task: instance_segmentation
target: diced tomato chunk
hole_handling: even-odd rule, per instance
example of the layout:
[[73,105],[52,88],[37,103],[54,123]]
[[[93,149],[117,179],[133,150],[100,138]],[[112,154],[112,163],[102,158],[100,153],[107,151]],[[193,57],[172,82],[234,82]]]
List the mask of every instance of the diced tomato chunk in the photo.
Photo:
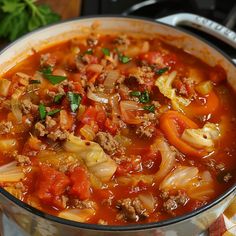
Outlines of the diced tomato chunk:
[[95,121],[97,113],[97,109],[96,111],[95,107],[89,106],[86,110],[82,116],[81,121],[84,124],[91,124],[92,121]]
[[145,53],[140,55],[140,59],[145,61],[149,64],[154,64],[160,61],[161,56],[160,52],[152,51]]
[[68,177],[63,173],[58,171],[53,168],[46,165],[41,165],[40,167],[39,174],[37,179],[36,188],[36,193],[40,200],[46,204],[53,205],[57,207],[62,208],[61,195],[65,192],[66,188],[70,185],[70,181]]
[[217,84],[227,79],[227,76],[225,71],[221,66],[217,65],[216,65],[210,73],[210,80]]
[[110,133],[113,135],[115,135],[117,132],[118,128],[116,124],[111,121],[111,119],[107,118],[105,122],[105,129]]
[[69,193],[74,196],[79,198],[80,200],[84,200],[89,198],[91,193],[90,192],[90,184],[88,175],[85,169],[79,166],[80,167],[76,167],[69,175],[70,178],[72,183],[72,186]]

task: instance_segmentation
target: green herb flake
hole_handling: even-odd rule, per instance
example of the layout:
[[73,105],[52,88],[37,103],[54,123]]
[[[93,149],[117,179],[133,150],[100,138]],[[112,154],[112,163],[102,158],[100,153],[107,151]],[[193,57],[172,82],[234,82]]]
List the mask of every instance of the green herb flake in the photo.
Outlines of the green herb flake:
[[51,75],[52,73],[52,67],[50,66],[46,66],[48,67],[43,67],[41,70],[42,74],[45,75]]
[[153,113],[155,112],[155,106],[153,105],[147,105],[143,107],[143,109]]
[[141,92],[139,91],[133,91],[129,93],[131,97],[132,96],[139,97],[141,96]]
[[145,92],[142,92],[139,98],[139,101],[142,103],[148,103],[150,101],[150,97],[148,91],[143,91]]
[[126,56],[121,56],[120,61],[124,64],[125,64],[131,61],[133,59]]
[[84,52],[84,56],[86,54],[92,55],[93,54],[93,50],[90,48],[88,49]]
[[39,113],[41,121],[42,120],[44,120],[45,119],[47,114],[45,105],[41,104],[40,104],[38,108]]
[[124,55],[120,52],[119,51],[117,48],[116,49],[118,56],[119,61],[123,63],[124,64],[126,64],[132,60],[132,58],[130,58]]
[[62,94],[57,94],[56,96],[55,94],[54,101],[55,103],[59,103],[64,95]]
[[110,50],[107,48],[102,48],[102,51],[105,56],[110,56]]
[[55,109],[53,110],[48,112],[47,115],[52,116],[57,113],[61,111],[61,109]]
[[155,72],[157,75],[161,75],[170,69],[168,68],[170,67],[166,67],[159,69],[155,70]]
[[49,80],[51,84],[55,85],[62,82],[63,81],[67,79],[67,77],[63,76],[53,75],[47,74],[43,76],[48,80],[48,82]]
[[30,79],[29,84],[40,84],[42,82],[39,80],[31,80]]
[[62,82],[63,81],[67,79],[67,77],[66,76],[52,75],[52,67],[48,66],[50,67],[46,67],[42,68],[42,70],[41,71],[44,76],[44,78],[45,78],[49,81],[50,81],[51,84],[55,85]]
[[72,112],[76,112],[80,105],[81,100],[82,98],[80,94],[71,92],[68,92],[67,95],[68,99],[70,103],[70,107]]

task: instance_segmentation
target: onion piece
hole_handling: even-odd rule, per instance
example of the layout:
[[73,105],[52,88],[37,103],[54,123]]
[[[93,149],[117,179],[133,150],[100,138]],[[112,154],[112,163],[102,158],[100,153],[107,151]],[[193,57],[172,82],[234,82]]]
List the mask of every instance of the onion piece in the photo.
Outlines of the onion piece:
[[115,85],[117,80],[119,79],[120,75],[120,74],[118,70],[110,70],[112,71],[108,71],[107,76],[104,82],[104,85],[105,89],[109,90],[113,89]]
[[13,114],[19,123],[23,122],[22,121],[22,114],[20,106],[19,100],[15,98],[12,98],[11,101],[11,110]]
[[150,148],[152,152],[158,152],[158,150],[161,154],[162,161],[161,162],[159,170],[157,171],[155,175],[155,179],[158,181],[162,180],[173,168],[176,162],[175,157],[175,152],[173,152],[170,148],[168,144],[164,139],[165,138],[157,138],[151,146]]
[[89,71],[99,74],[102,72],[103,68],[103,66],[99,64],[91,64],[87,66],[86,70]]
[[138,195],[138,197],[143,204],[146,209],[150,212],[153,212],[155,209],[156,202],[155,199],[151,193],[142,193]]
[[85,139],[90,141],[94,139],[96,134],[94,132],[90,125],[86,124],[80,129],[80,133]]
[[14,161],[0,167],[0,181],[3,182],[15,182],[19,181],[25,177],[23,170],[21,166],[17,166],[17,162],[15,161]]
[[8,93],[11,83],[10,81],[6,79],[0,78],[0,96],[7,96],[8,94]]
[[140,124],[142,121],[143,120],[134,113],[140,110],[143,110],[138,103],[134,101],[125,100],[120,102],[121,117],[123,121],[129,124]]
[[103,93],[94,93],[89,89],[87,93],[87,97],[92,100],[96,102],[107,104],[109,100],[109,95],[107,95]]
[[92,209],[88,208],[90,209],[68,209],[61,211],[58,215],[59,217],[70,220],[80,222],[86,222],[92,217],[95,215],[95,210],[91,208]]
[[2,152],[5,151],[11,151],[15,149],[16,149],[17,144],[17,140],[15,139],[3,139],[1,140],[0,141],[0,149]]
[[121,116],[120,112],[119,103],[120,99],[120,95],[117,93],[113,95],[109,98],[109,105],[111,106],[112,112],[112,122],[116,124],[120,123],[119,122],[119,118],[117,118]]

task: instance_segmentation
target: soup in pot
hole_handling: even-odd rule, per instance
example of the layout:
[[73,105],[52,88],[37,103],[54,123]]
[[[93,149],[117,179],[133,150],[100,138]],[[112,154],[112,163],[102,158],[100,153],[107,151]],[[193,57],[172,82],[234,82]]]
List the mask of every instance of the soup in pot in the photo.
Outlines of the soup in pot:
[[120,225],[161,221],[190,212],[212,201],[235,183],[236,149],[236,122],[235,93],[227,84],[226,71],[219,65],[212,67],[180,49],[173,47],[154,37],[148,38],[129,35],[106,34],[102,35],[91,34],[87,37],[75,38],[35,53],[0,77],[0,186],[20,200],[46,213],[74,221],[108,225]]

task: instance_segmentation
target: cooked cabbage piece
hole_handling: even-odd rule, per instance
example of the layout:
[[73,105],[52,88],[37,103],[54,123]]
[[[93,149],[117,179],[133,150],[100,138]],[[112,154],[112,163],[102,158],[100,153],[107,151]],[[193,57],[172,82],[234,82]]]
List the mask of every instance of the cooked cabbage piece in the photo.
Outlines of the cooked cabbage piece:
[[181,106],[187,106],[191,103],[190,99],[185,98],[176,95],[176,91],[173,87],[172,89],[172,84],[175,78],[176,78],[177,73],[178,72],[174,71],[169,74],[165,75],[165,74],[161,76],[156,80],[155,84],[159,89],[160,92],[166,97],[170,99],[172,103],[173,109],[181,111]]
[[161,183],[159,188],[163,191],[178,190],[185,190],[189,197],[193,199],[200,200],[206,200],[210,198],[214,192],[213,184],[213,180],[211,176],[210,172],[206,171],[202,172],[199,172],[198,168],[194,167],[184,166],[178,166],[177,168],[166,176]]
[[81,222],[86,222],[95,214],[95,210],[91,208],[87,209],[88,208],[84,209],[69,209],[61,211],[58,216],[62,218],[74,221]]
[[185,129],[181,137],[184,141],[188,143],[192,146],[198,148],[203,148],[207,150],[209,152],[213,151],[215,145],[215,141],[220,137],[220,130],[217,124],[207,122],[201,129]]
[[170,146],[164,138],[157,138],[151,146],[151,150],[154,152],[160,152],[162,160],[158,171],[155,174],[155,178],[158,182],[159,181],[165,177],[173,168],[175,164],[176,160],[175,159],[175,152],[171,150]]
[[84,140],[80,139],[80,138],[73,135],[69,135],[67,140],[64,145],[64,147],[66,151],[75,153],[81,158],[82,158],[85,163],[85,164],[92,173],[102,181],[106,182],[107,180],[108,182],[115,172],[117,168],[117,164],[104,152],[102,148],[98,143]]
[[13,161],[13,162],[6,164],[0,167],[0,182],[15,182],[19,181],[24,178],[25,174],[24,176],[23,168],[21,166],[17,166],[17,162]]

